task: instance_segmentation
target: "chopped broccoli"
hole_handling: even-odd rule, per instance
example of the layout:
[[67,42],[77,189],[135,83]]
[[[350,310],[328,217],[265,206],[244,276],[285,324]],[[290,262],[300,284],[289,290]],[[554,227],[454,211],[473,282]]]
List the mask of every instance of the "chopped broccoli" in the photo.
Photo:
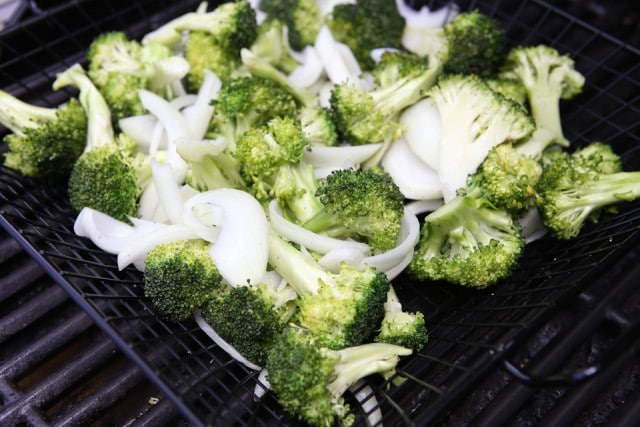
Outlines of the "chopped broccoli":
[[204,319],[225,341],[231,345],[249,360],[261,366],[265,365],[267,353],[279,335],[283,333],[286,325],[294,312],[297,295],[288,285],[276,285],[264,283],[255,285],[251,284],[234,286],[227,286],[215,292],[215,296],[202,307],[202,315]]
[[80,91],[79,99],[87,115],[87,138],[84,151],[75,163],[69,177],[68,188],[71,205],[78,211],[85,207],[89,207],[111,216],[116,219],[128,222],[129,218],[136,215],[140,195],[151,177],[150,158],[141,154],[134,154],[135,143],[124,134],[114,135],[110,112],[104,98],[78,63],[59,74],[54,82],[55,89],[70,85],[77,87]]
[[385,274],[368,265],[360,269],[343,264],[338,273],[333,273],[323,268],[312,258],[304,254],[275,233],[271,233],[269,241],[269,263],[289,284],[298,294],[298,310],[290,322],[308,330],[320,345],[334,349],[338,349],[365,342],[379,326],[384,314],[384,305],[390,284]]
[[593,162],[593,166],[598,170],[596,171],[607,174],[621,172],[623,168],[621,160],[619,156],[610,145],[597,141],[591,143],[573,152],[573,156],[583,159],[588,162]]
[[522,253],[525,243],[519,223],[508,212],[495,208],[487,199],[480,197],[458,196],[426,216],[421,231],[421,235],[412,260],[407,269],[408,274],[421,280],[443,280],[456,284],[481,288],[488,286],[509,275],[516,265]]
[[504,143],[491,148],[483,162],[475,172],[469,176],[466,186],[460,189],[459,193],[465,195],[481,195],[489,200],[494,206],[507,211],[518,217],[523,214],[535,205],[536,186],[542,172],[542,165],[533,158],[516,150],[510,143]]
[[640,172],[615,171],[620,165],[612,156],[612,151],[603,144],[597,143],[584,148],[585,151],[572,153],[559,152],[545,165],[537,188],[538,194],[538,207],[543,223],[554,237],[561,239],[568,239],[576,237],[588,221],[597,221],[603,209],[615,207],[618,203],[635,200],[640,194]]
[[[519,46],[510,50],[500,73],[500,77],[519,80],[526,89],[529,108],[538,128],[545,129],[550,135],[546,142],[536,143],[535,139],[530,143],[526,142],[522,149],[531,154],[539,157],[544,149],[551,143],[555,143],[565,147],[569,146],[569,142],[563,132],[561,123],[560,106],[560,101],[570,99],[581,93],[584,83],[584,76],[576,70],[572,59],[567,55],[561,55],[558,50],[546,45]],[[527,148],[529,144],[533,145]]]
[[513,100],[527,108],[527,95],[525,87],[519,80],[502,78],[500,77],[492,77],[490,78],[486,78],[485,81],[491,89],[500,93],[505,97]]
[[418,311],[414,312],[405,311],[393,287],[391,285],[385,305],[385,314],[379,331],[375,337],[374,341],[384,343],[393,344],[408,348],[417,351],[421,350],[427,342],[428,338],[424,315],[423,313]]
[[474,75],[448,75],[440,78],[437,84],[429,90],[429,95],[437,107],[440,114],[442,125],[441,141],[439,145],[439,172],[445,201],[448,201],[455,196],[456,191],[465,185],[468,175],[476,171],[492,147],[507,142],[516,142],[529,136],[534,130],[535,126],[531,117],[522,106],[492,90],[482,79]]
[[291,54],[289,42],[287,38],[288,30],[286,26],[278,19],[271,19],[263,22],[258,26],[256,39],[249,49],[250,51],[276,68],[286,74],[291,73],[299,64],[295,57]]
[[235,53],[231,53],[222,48],[214,37],[210,34],[204,31],[189,31],[185,39],[184,46],[184,57],[189,62],[190,67],[185,79],[187,91],[196,93],[204,81],[206,69],[212,71],[222,82],[226,82],[235,77],[241,62],[239,54]]
[[395,247],[400,230],[401,221],[404,215],[404,196],[398,187],[387,173],[353,168],[335,170],[319,183],[316,195],[324,207],[302,225],[313,232],[322,232],[335,237],[363,240],[376,250],[384,251]]
[[150,251],[145,261],[143,279],[145,296],[149,299],[163,318],[174,321],[182,321],[190,317],[195,309],[203,307],[208,301],[212,299],[215,292],[223,287],[222,278],[209,252],[211,243],[201,239],[192,239],[160,244]]
[[398,11],[395,2],[386,0],[357,0],[353,2],[344,2],[335,5],[326,20],[328,26],[335,39],[347,45],[353,52],[358,62],[363,70],[371,70],[376,65],[371,55],[372,50],[380,48],[402,49],[402,37],[405,25],[405,21]]
[[289,44],[295,51],[302,51],[305,46],[314,44],[317,35],[323,23],[319,8],[316,0],[261,0],[258,7],[266,14],[267,20],[277,20],[283,23],[287,27]]
[[317,145],[335,146],[339,144],[338,132],[331,113],[329,109],[319,106],[305,106],[301,107],[298,116],[304,133],[312,146]]
[[0,123],[12,131],[3,138],[8,146],[8,150],[4,155],[4,165],[28,177],[60,179],[67,179],[74,164],[85,148],[87,136],[87,120],[85,112],[81,104],[76,98],[72,98],[66,103],[55,108],[42,107],[27,103],[4,91],[0,91]]
[[384,86],[377,85],[370,89],[364,89],[354,83],[346,82],[335,85],[331,93],[329,102],[336,126],[341,137],[346,142],[357,145],[382,142],[388,144],[402,136],[403,129],[399,122],[399,117],[402,111],[422,98],[425,91],[433,85],[439,73],[439,69],[430,67],[427,60],[420,58],[416,55],[397,52],[387,52],[382,55],[382,59],[373,72]]
[[413,352],[409,349],[391,344],[379,343],[368,343],[337,350],[330,350],[317,341],[313,335],[302,329],[291,327],[279,339],[269,353],[266,366],[268,374],[267,378],[279,401],[285,410],[300,420],[312,426],[330,426],[336,423],[347,426],[352,424],[354,420],[348,404],[344,399],[344,395],[351,386],[361,379],[374,374],[389,375],[395,371],[400,360],[400,356],[407,356]]

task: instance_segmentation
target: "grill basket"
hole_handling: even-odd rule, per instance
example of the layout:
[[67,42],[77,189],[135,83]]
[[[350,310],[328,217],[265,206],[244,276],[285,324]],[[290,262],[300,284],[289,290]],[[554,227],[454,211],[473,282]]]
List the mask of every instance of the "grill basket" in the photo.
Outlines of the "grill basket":
[[[380,409],[384,426],[435,423],[496,367],[503,367],[526,384],[572,383],[597,373],[598,365],[567,368],[559,374],[528,375],[526,361],[516,364],[508,361],[521,343],[560,308],[574,303],[577,295],[590,283],[604,279],[615,261],[640,243],[640,203],[623,204],[618,211],[587,227],[574,241],[558,242],[546,237],[529,245],[517,271],[508,279],[487,290],[467,290],[441,283],[417,283],[401,277],[393,282],[406,309],[424,311],[431,339],[422,351],[402,361],[397,373],[406,379],[399,387],[374,377],[366,382],[371,391],[365,391],[366,405],[360,405],[348,394],[358,425],[365,425],[369,412]],[[140,273],[131,267],[119,272],[114,257],[99,250],[87,240],[76,237],[72,229],[75,215],[68,202],[65,185],[26,179],[6,169],[0,169],[0,222],[26,249],[181,411],[186,419],[194,425],[298,425],[284,413],[271,392],[256,398],[257,373],[246,369],[220,350],[193,322],[171,323],[158,318],[142,293]],[[582,95],[561,105],[565,135],[577,146],[598,140],[608,143],[622,156],[625,169],[640,171],[640,51],[541,1],[458,1],[461,10],[478,9],[503,21],[512,45],[546,43],[564,52],[570,52],[587,81]],[[198,1],[75,1],[64,4],[0,32],[0,87],[28,102],[52,107],[68,99],[70,92],[50,90],[55,73],[83,60],[86,48],[95,35],[108,30],[124,30],[132,37],[138,37],[179,14],[196,9]],[[620,331],[612,347],[638,337],[638,316]]]

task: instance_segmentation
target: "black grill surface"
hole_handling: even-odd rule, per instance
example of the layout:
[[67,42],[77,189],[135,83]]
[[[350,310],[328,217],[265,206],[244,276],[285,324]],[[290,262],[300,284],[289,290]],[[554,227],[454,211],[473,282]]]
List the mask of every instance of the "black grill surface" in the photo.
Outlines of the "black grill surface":
[[[24,179],[3,168],[0,177],[0,257],[0,425],[297,425],[283,413],[273,395],[254,396],[257,374],[236,363],[210,341],[193,322],[167,323],[158,318],[140,292],[140,273],[132,269],[119,272],[114,259],[73,234],[74,215],[67,201],[64,186]],[[440,283],[415,283],[403,277],[394,284],[407,308],[424,310],[430,327],[430,343],[418,354],[405,360],[397,372],[407,379],[398,387],[373,378],[369,383],[386,425],[554,425],[640,425],[640,303],[638,251],[640,247],[640,203],[631,203],[586,229],[577,240],[559,243],[545,238],[530,245],[517,272],[508,280],[486,291],[463,290]],[[640,169],[640,52],[637,48],[638,14],[633,2],[616,2],[616,20],[609,3],[561,1],[555,3],[507,0],[458,2],[463,9],[479,8],[506,23],[511,43],[547,43],[572,54],[588,82],[582,95],[563,106],[565,132],[577,146],[597,139],[611,144],[622,156],[626,169]],[[0,34],[0,87],[34,103],[56,105],[69,94],[49,90],[54,73],[82,59],[83,51],[97,32],[122,28],[135,38],[181,12],[195,9],[197,2],[142,1],[130,2],[71,1],[49,3],[46,8],[25,10],[23,19]],[[358,425],[366,425],[366,414],[355,404]]]

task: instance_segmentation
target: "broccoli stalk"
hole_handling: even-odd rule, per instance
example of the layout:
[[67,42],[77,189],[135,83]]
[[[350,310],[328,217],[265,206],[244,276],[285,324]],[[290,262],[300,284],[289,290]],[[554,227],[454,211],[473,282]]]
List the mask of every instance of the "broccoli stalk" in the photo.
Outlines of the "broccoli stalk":
[[301,252],[272,231],[269,240],[269,262],[272,266],[298,294],[298,310],[290,322],[308,330],[320,345],[334,349],[360,344],[369,338],[380,323],[384,314],[384,304],[390,284],[385,274],[368,265],[361,270],[344,264],[338,273],[333,273],[321,267],[315,260]]
[[614,207],[620,202],[636,200],[640,194],[640,172],[617,171],[619,163],[612,155],[612,151],[602,144],[595,143],[582,150],[571,154],[564,152],[557,153],[549,163],[545,165],[537,188],[538,194],[538,207],[543,223],[554,237],[561,239],[569,239],[577,236],[588,221],[597,221],[604,209]]
[[390,344],[380,343],[369,343],[336,350],[332,350],[325,347],[306,331],[291,326],[279,339],[269,353],[266,366],[268,374],[267,378],[279,401],[288,413],[311,426],[330,426],[337,422],[341,425],[351,425],[355,419],[343,397],[346,391],[359,380],[374,374],[390,375],[396,369],[401,357],[413,353],[410,349]]
[[271,19],[263,22],[258,26],[256,39],[249,49],[254,54],[269,64],[287,75],[299,66],[298,62],[291,52],[291,48],[287,37],[288,33],[288,27],[283,24],[279,19]]
[[71,98],[67,103],[55,108],[42,107],[27,103],[4,91],[0,91],[0,123],[12,132],[3,137],[8,146],[8,150],[4,155],[4,165],[28,177],[60,179],[67,179],[75,162],[84,150],[87,137],[87,118],[83,108],[76,98]]
[[444,280],[452,283],[480,288],[488,286],[509,275],[516,266],[524,247],[524,240],[519,223],[508,212],[496,208],[483,197],[458,196],[426,216],[413,258],[407,269],[409,275],[422,280]]
[[87,115],[87,136],[85,149],[75,163],[69,177],[68,188],[71,205],[79,212],[83,207],[89,207],[111,216],[116,219],[127,222],[136,214],[140,195],[151,178],[151,167],[150,158],[141,154],[134,155],[135,143],[123,133],[116,137],[112,124],[110,110],[101,94],[80,65],[76,64],[58,75],[54,83],[54,90],[67,86],[75,86],[80,90],[79,99]]
[[399,345],[417,351],[421,350],[428,339],[427,331],[423,312],[418,311],[414,312],[405,311],[399,299],[393,286],[390,287],[385,305],[385,314],[379,331],[374,339],[377,342]]
[[525,142],[520,149],[528,154],[539,157],[548,145],[555,143],[565,147],[569,146],[569,142],[565,136],[562,129],[560,109],[560,101],[570,99],[581,93],[584,83],[584,76],[576,70],[572,59],[567,55],[562,55],[554,48],[544,45],[535,46],[521,46],[511,49],[500,73],[501,77],[520,81],[526,89],[528,104],[538,129],[542,129],[546,132],[534,138],[529,142]]

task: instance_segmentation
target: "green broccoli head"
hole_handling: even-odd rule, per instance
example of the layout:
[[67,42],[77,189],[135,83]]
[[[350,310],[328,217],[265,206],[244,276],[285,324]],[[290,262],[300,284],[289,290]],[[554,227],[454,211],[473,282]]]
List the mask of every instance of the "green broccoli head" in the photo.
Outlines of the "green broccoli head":
[[429,64],[428,59],[419,55],[409,52],[392,50],[394,51],[385,51],[381,56],[379,62],[377,62],[371,72],[378,87],[384,88],[392,86],[402,79],[418,77],[429,70]]
[[524,240],[519,223],[507,212],[496,208],[484,198],[458,196],[426,216],[414,256],[407,270],[410,275],[421,280],[443,280],[456,284],[481,288],[488,286],[508,276],[516,266],[524,247]]
[[56,108],[41,107],[25,103],[7,92],[0,91],[0,123],[12,131],[3,138],[8,146],[8,151],[4,155],[4,165],[28,177],[58,179],[67,179],[75,162],[85,149],[87,137],[87,118],[84,109],[75,97],[70,99],[67,103]]
[[550,141],[566,147],[569,143],[562,130],[560,111],[560,101],[570,99],[581,93],[585,80],[583,75],[575,69],[574,61],[567,55],[563,55],[556,49],[546,45],[537,45],[535,46],[518,46],[510,50],[500,72],[500,77],[519,80],[526,89],[529,108],[538,128],[547,129],[551,134]]
[[527,108],[527,93],[523,84],[518,80],[493,76],[489,78],[486,78],[485,81],[491,89]]
[[331,114],[328,108],[317,106],[310,106],[308,107],[301,107],[298,117],[300,121],[303,131],[311,145],[317,145],[336,146],[339,142],[338,131]]
[[621,172],[623,169],[621,158],[613,149],[610,145],[598,141],[595,141],[573,152],[573,157],[579,158],[588,163],[591,163],[598,172],[606,174]]
[[184,56],[190,66],[189,70],[186,76],[186,85],[189,92],[196,93],[201,86],[204,80],[206,70],[213,72],[221,81],[226,82],[233,78],[237,70],[241,63],[239,54],[235,52],[231,53],[223,48],[212,35],[204,31],[190,31],[187,35],[184,44]]
[[286,411],[305,423],[314,426],[330,426],[337,422],[341,425],[350,426],[355,419],[343,397],[346,391],[359,380],[374,374],[388,375],[396,370],[401,356],[411,355],[411,350],[395,345],[379,343],[364,344],[339,350],[329,350],[316,341],[313,335],[300,328],[291,327],[280,337],[268,355],[266,367],[268,372],[268,380],[279,401]]
[[497,208],[506,210],[516,216],[520,216],[534,206],[536,193],[535,189],[542,172],[542,165],[535,159],[519,152],[510,143],[504,143],[491,148],[476,172],[469,176],[466,186],[459,190],[459,194],[466,195],[479,194],[487,199]]
[[457,74],[472,74],[485,77],[495,74],[503,62],[506,55],[506,40],[505,31],[501,22],[477,10],[459,13],[451,22],[445,25],[443,29],[446,42],[446,53],[443,66],[446,73]]
[[295,308],[294,302],[296,297],[295,292],[287,286],[279,288],[266,284],[233,287],[229,286],[215,292],[215,296],[204,305],[202,311],[203,318],[223,339],[241,353],[244,357],[260,366],[264,366],[268,350],[283,331]]
[[268,21],[275,20],[282,22],[288,28],[288,40],[291,47],[297,51],[302,51],[306,46],[314,44],[319,31],[323,23],[318,5],[315,0],[261,0],[259,7],[265,13]]
[[428,340],[428,336],[424,314],[418,311],[413,312],[405,311],[392,285],[388,293],[385,305],[385,313],[380,326],[379,330],[374,338],[374,342],[379,342],[393,344],[412,349],[414,351],[418,351],[422,349]]
[[587,222],[599,220],[604,210],[614,208],[621,202],[635,200],[640,194],[640,172],[615,171],[619,166],[612,151],[604,149],[596,141],[595,146],[588,146],[572,154],[560,152],[549,158],[545,165],[537,188],[538,194],[537,204],[543,223],[554,237],[560,239],[569,239],[577,237]]
[[400,230],[401,222],[404,215],[404,197],[399,188],[387,173],[360,169],[352,168],[335,170],[320,182],[316,194],[324,208],[302,225],[313,232],[324,232],[339,237],[350,237],[366,241],[373,249],[384,251],[395,247]]
[[384,0],[358,0],[354,3],[347,2],[336,4],[327,19],[327,24],[335,39],[347,45],[353,52],[362,69],[371,70],[376,63],[371,56],[371,51],[377,48],[389,48],[402,49],[402,37],[405,25],[405,21],[398,11],[395,2]]
[[96,86],[100,87],[106,84],[113,73],[131,74],[138,75],[143,74],[143,68],[140,60],[142,47],[139,42],[129,39],[125,32],[119,31],[112,31],[99,34],[91,43],[88,48],[86,56],[88,64],[88,75]]
[[163,318],[174,321],[181,321],[190,317],[195,309],[204,307],[213,297],[214,293],[223,287],[222,278],[209,252],[211,243],[201,239],[193,239],[160,244],[151,250],[145,261],[143,279],[145,296],[149,299]]

